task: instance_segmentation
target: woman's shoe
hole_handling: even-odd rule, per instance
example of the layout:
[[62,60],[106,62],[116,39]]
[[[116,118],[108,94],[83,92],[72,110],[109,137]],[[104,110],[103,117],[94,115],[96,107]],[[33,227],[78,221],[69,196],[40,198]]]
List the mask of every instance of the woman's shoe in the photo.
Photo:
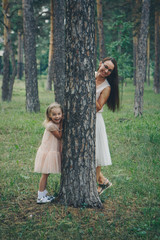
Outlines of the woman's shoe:
[[112,186],[112,183],[107,180],[102,184],[99,184],[99,186],[100,190],[98,190],[98,194],[101,195],[104,191]]

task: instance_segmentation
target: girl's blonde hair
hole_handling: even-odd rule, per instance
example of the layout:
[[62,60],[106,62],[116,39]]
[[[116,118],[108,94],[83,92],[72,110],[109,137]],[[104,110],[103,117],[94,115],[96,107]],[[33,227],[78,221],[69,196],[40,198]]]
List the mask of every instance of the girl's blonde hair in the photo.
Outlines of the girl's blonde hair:
[[46,114],[46,118],[44,122],[44,124],[50,121],[51,120],[50,115],[51,111],[56,108],[60,108],[62,112],[63,115],[63,110],[61,105],[59,103],[55,102],[53,103],[52,103],[47,107]]

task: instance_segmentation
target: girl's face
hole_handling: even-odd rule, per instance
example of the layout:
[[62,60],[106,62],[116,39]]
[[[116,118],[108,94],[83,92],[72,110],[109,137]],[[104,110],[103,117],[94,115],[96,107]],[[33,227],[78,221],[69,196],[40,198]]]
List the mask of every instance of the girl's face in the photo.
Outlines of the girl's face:
[[100,62],[100,66],[98,72],[101,76],[101,77],[105,78],[109,76],[112,72],[114,68],[114,65],[111,60],[107,60],[109,61],[105,61],[104,63]]
[[55,108],[51,110],[50,114],[49,118],[50,117],[52,121],[56,124],[60,123],[60,122],[62,119],[62,114],[63,116],[61,108],[57,107],[59,108]]

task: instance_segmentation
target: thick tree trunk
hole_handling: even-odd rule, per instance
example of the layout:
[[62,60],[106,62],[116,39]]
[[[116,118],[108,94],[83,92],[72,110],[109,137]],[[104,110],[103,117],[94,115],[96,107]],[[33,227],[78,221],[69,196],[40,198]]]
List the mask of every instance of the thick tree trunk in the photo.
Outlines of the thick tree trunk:
[[30,112],[37,112],[40,110],[40,106],[38,94],[38,87],[37,74],[36,53],[35,29],[34,11],[33,8],[33,0],[23,0],[23,20],[24,38],[24,42],[25,62],[25,69],[26,89],[26,110]]
[[17,72],[17,78],[21,80],[23,76],[23,36],[21,32],[19,30],[18,35],[18,57]]
[[142,5],[142,9],[141,22],[139,39],[138,44],[138,60],[137,64],[136,83],[135,95],[134,112],[135,116],[141,116],[143,111],[143,99],[144,85],[146,66],[146,59],[147,41],[148,30],[149,20],[150,2],[150,0],[144,0]]
[[9,54],[10,56],[9,47],[9,39],[10,25],[9,18],[6,16],[9,15],[9,5],[8,0],[3,0],[3,4],[4,18],[4,26],[5,24],[4,31],[4,47],[3,64],[3,73],[2,90],[2,101],[9,101],[9,92],[10,74],[10,61]]
[[102,4],[102,0],[97,0],[97,19],[98,25],[99,41],[99,46],[100,56],[100,60],[101,60],[106,57],[105,43],[104,36],[103,20],[103,13],[102,8],[103,10]]
[[156,9],[155,16],[155,65],[154,82],[154,92],[157,93],[155,94],[160,93],[160,11],[157,11]]
[[53,43],[54,39],[54,13],[53,4],[53,0],[50,0],[50,41],[49,52],[48,69],[47,85],[46,88],[48,90],[52,90],[52,84],[53,78],[54,66],[53,57],[54,51],[54,47]]
[[94,74],[95,68],[94,69],[95,26],[94,16],[95,14],[95,5],[94,0],[81,0],[77,1],[71,0],[66,0],[66,73],[65,100],[64,111],[65,115],[63,141],[62,171],[61,178],[61,185],[59,197],[61,204],[70,205],[76,207],[90,207],[101,207],[102,205],[97,192],[96,179],[95,152],[95,117],[96,113],[95,104],[95,78]]
[[63,0],[54,0],[54,47],[53,59],[54,71],[53,76],[54,88],[55,100],[63,106],[64,104],[64,98],[65,78],[65,27],[64,23],[65,13],[65,1]]

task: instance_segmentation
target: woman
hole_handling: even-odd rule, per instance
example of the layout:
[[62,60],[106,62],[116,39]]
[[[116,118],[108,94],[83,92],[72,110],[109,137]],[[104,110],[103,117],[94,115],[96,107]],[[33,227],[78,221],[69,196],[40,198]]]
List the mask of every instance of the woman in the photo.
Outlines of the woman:
[[97,110],[96,119],[96,165],[97,163],[96,171],[96,175],[97,181],[99,184],[98,189],[98,193],[101,194],[105,189],[109,188],[112,184],[107,178],[105,178],[101,172],[101,166],[105,166],[110,165],[112,164],[108,144],[104,121],[102,116],[103,108],[104,104],[107,103],[108,108],[114,112],[115,110],[119,108],[119,96],[118,77],[118,73],[117,64],[114,58],[106,57],[108,58],[105,58],[100,62],[98,70],[95,75],[96,79],[96,112]]

